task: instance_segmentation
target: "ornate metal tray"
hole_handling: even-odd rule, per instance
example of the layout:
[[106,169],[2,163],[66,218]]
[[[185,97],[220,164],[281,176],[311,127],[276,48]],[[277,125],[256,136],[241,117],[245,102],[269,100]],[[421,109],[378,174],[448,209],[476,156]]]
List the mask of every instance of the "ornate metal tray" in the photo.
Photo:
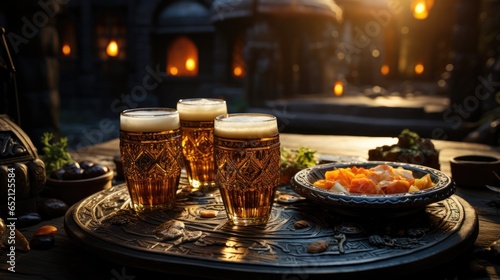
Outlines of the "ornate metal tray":
[[[306,275],[309,279],[333,274],[338,279],[366,273],[373,276],[382,273],[405,274],[405,268],[418,266],[422,270],[441,264],[470,248],[477,236],[478,225],[474,209],[463,200],[456,196],[428,205],[425,210],[402,218],[356,218],[341,215],[320,207],[299,196],[288,187],[278,189],[271,219],[265,227],[236,227],[228,224],[222,203],[218,192],[189,192],[188,188],[180,189],[176,209],[137,215],[130,210],[128,193],[125,185],[119,185],[95,194],[72,206],[65,216],[65,229],[68,235],[87,249],[102,257],[127,265],[153,271],[204,278],[233,279],[242,275],[267,279],[282,277],[302,277]],[[176,221],[185,224],[185,233],[179,239],[162,241],[155,236],[154,229],[166,221]],[[218,212],[213,218],[203,218],[199,212],[203,210],[213,210]],[[310,249],[313,243],[323,245],[317,250]]]
[[[383,217],[394,216],[402,216],[414,213],[423,210],[426,205],[446,199],[455,193],[456,189],[455,183],[449,176],[438,170],[424,166],[412,164],[395,162],[366,161],[364,162],[344,162],[319,165],[299,171],[291,180],[292,189],[297,193],[333,211],[340,212],[344,214],[360,216],[379,216]],[[382,164],[390,165],[395,168],[400,167],[412,171],[415,178],[420,178],[426,174],[430,174],[431,179],[435,184],[433,187],[415,192],[381,195],[354,194],[346,193],[334,192],[316,187],[312,184],[317,180],[325,178],[325,172],[330,170],[355,166],[359,167],[370,168]]]

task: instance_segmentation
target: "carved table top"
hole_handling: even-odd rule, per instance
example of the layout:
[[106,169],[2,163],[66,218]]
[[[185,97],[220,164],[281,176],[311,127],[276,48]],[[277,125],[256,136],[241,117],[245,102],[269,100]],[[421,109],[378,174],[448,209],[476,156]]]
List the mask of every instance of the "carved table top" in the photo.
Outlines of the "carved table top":
[[[265,227],[238,227],[228,224],[224,207],[218,192],[189,192],[187,187],[178,194],[177,206],[173,210],[136,214],[130,210],[128,193],[124,183],[91,196],[71,208],[65,215],[65,226],[67,234],[88,248],[124,264],[157,271],[170,272],[174,269],[179,273],[196,276],[200,273],[207,273],[199,267],[210,270],[211,275],[227,276],[233,273],[243,272],[265,276],[302,273],[318,275],[334,274],[338,276],[357,273],[392,270],[396,273],[404,273],[404,267],[422,262],[422,269],[431,263],[436,265],[471,246],[477,236],[477,219],[473,208],[456,195],[439,202],[431,204],[419,213],[387,220],[342,216],[299,197],[287,187],[279,187],[271,219]],[[184,225],[182,234],[171,237],[157,236],[155,231],[161,224],[176,221]],[[296,201],[284,200],[279,198],[295,195]],[[202,210],[208,210],[215,217],[205,217]]]

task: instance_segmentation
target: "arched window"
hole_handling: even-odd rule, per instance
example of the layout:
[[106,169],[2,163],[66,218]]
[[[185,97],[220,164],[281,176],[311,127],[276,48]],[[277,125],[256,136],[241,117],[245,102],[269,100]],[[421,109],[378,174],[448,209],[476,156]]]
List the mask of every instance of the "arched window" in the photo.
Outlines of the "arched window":
[[166,72],[171,76],[197,76],[199,67],[198,64],[199,63],[198,56],[198,50],[195,44],[190,39],[185,36],[182,36],[177,38],[172,42],[168,48],[167,53],[167,65]]

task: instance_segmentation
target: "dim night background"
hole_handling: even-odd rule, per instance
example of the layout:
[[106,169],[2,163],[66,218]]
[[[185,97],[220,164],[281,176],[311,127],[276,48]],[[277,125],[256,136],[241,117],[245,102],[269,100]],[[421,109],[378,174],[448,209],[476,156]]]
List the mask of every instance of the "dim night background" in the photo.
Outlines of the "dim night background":
[[[230,112],[270,112],[280,119],[280,132],[385,136],[396,136],[403,128],[410,128],[424,137],[500,145],[500,1],[490,0],[238,0],[204,0],[164,1],[116,0],[104,1],[82,0],[1,0],[0,21],[15,69],[14,73],[3,45],[0,62],[1,95],[0,112],[17,120],[36,145],[42,132],[49,131],[69,138],[72,149],[77,149],[118,137],[119,112],[128,108],[151,106],[175,107],[178,98],[213,97],[226,99]],[[18,95],[20,115],[16,109],[15,91]]]

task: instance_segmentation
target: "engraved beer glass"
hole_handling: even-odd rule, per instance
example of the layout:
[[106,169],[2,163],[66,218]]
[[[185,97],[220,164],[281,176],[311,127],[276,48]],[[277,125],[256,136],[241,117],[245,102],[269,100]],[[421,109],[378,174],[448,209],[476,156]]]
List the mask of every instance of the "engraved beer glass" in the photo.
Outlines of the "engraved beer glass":
[[280,177],[280,143],[276,117],[272,115],[255,113],[242,113],[217,116],[214,121],[214,144],[216,168],[216,178],[229,221],[234,225],[261,225],[266,224],[270,216],[276,190]]
[[190,185],[195,188],[205,189],[209,189],[216,186],[213,142],[214,118],[219,115],[227,114],[227,108],[226,103],[223,99],[200,98],[192,98],[188,99],[180,99],[177,104],[177,109],[179,113],[182,135],[182,143],[184,164]]
[[123,111],[120,116],[120,151],[125,179],[130,196],[132,209],[138,212],[160,209],[169,209],[174,207],[182,166],[182,155],[180,121],[178,112],[172,108],[140,108]]

